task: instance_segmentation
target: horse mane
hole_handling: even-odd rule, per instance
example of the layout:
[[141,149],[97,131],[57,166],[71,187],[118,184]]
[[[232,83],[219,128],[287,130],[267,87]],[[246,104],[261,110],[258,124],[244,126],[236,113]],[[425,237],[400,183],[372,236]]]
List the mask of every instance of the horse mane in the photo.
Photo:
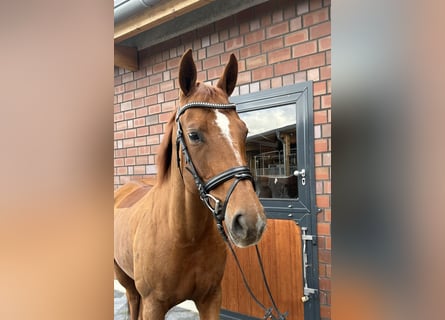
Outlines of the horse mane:
[[174,126],[175,118],[176,113],[172,113],[172,115],[166,126],[165,132],[158,151],[157,158],[157,166],[158,170],[157,177],[157,183],[159,184],[163,183],[168,176],[170,166],[172,158],[173,147],[172,146],[172,135]]

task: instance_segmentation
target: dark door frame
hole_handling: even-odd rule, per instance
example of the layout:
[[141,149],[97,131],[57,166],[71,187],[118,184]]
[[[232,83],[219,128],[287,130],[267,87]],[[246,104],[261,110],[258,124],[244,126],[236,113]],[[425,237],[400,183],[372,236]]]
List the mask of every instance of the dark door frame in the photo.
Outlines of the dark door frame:
[[[234,96],[229,99],[237,105],[237,110],[242,117],[242,113],[264,109],[294,104],[296,112],[296,141],[298,170],[305,169],[305,182],[304,186],[300,175],[298,182],[298,197],[293,199],[261,199],[269,219],[281,219],[292,220],[302,228],[306,228],[305,232],[307,236],[302,239],[302,248],[306,248],[306,268],[303,261],[302,265],[306,275],[304,285],[311,289],[315,289],[315,293],[308,293],[308,299],[304,304],[304,320],[320,320],[320,306],[318,292],[319,285],[318,274],[318,254],[316,237],[317,215],[318,211],[316,207],[315,196],[315,173],[314,138],[313,113],[313,90],[312,81],[292,85],[239,96]],[[244,315],[238,314],[224,309],[221,314],[221,319],[253,319]]]

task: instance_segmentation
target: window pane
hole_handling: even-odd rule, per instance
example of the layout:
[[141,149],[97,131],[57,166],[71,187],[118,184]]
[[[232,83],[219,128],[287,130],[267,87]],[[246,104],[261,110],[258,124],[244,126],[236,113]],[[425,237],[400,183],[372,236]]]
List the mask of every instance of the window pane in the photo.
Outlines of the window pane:
[[249,165],[256,181],[257,191],[260,198],[298,198],[298,192],[297,178],[292,173],[297,169],[296,156],[296,109],[295,104],[294,104],[240,113],[240,117],[246,122],[249,132],[247,139],[247,152]]

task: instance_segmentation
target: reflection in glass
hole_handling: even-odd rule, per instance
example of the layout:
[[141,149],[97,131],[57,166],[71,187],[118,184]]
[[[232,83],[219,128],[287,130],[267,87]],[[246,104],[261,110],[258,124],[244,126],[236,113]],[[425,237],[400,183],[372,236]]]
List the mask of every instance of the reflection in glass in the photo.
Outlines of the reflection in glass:
[[264,198],[298,198],[297,179],[292,173],[297,169],[296,156],[296,106],[293,104],[283,106],[240,113],[240,117],[247,125],[249,132],[247,139],[247,154],[250,168],[254,176],[259,197]]

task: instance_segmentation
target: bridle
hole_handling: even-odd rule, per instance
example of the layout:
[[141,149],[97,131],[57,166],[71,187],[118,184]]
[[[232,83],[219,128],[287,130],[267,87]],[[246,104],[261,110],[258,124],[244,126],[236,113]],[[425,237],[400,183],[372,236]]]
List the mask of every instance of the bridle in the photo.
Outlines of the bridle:
[[[184,137],[180,118],[186,110],[193,108],[220,109],[225,110],[236,110],[236,104],[217,104],[205,102],[190,102],[179,108],[176,115],[177,131],[176,147],[177,153],[177,161],[178,167],[182,175],[180,163],[180,148],[185,158],[186,168],[192,175],[199,193],[200,198],[211,212],[216,221],[217,226],[223,237],[227,239],[222,223],[224,220],[226,208],[230,198],[235,188],[240,181],[245,180],[250,180],[255,190],[254,179],[248,166],[237,166],[224,171],[205,182],[199,175],[189,153]],[[225,182],[234,179],[223,202],[221,200],[210,194],[210,192]]]
[[[264,319],[285,320],[287,317],[287,312],[281,313],[275,303],[266,278],[259,250],[257,245],[255,245],[258,260],[264,283],[273,307],[267,308],[258,300],[252,291],[248,283],[237,256],[228,238],[223,226],[226,208],[232,194],[239,182],[243,180],[250,180],[255,190],[255,183],[249,167],[245,166],[237,166],[224,171],[205,182],[199,175],[189,153],[184,137],[180,118],[186,110],[193,108],[200,108],[230,110],[236,110],[236,104],[217,104],[205,102],[190,102],[178,108],[175,120],[177,124],[177,134],[176,145],[177,163],[181,176],[183,176],[180,163],[180,148],[184,156],[186,165],[185,167],[193,177],[195,183],[199,193],[200,198],[211,212],[216,221],[216,225],[221,235],[231,251],[242,277],[244,283],[249,293],[257,304],[265,311]],[[221,200],[210,194],[210,192],[222,184],[234,178],[222,204]],[[273,309],[277,312],[278,318],[272,314]],[[212,206],[211,201],[215,204]]]

